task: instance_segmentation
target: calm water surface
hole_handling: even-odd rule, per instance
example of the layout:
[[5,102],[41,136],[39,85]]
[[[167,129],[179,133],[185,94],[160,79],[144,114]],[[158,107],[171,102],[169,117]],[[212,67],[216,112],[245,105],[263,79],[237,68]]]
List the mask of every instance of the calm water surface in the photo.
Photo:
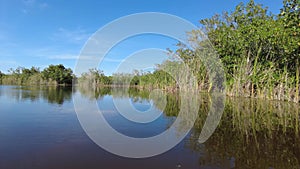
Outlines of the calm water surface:
[[129,90],[129,97],[124,96],[123,90],[117,91],[106,88],[92,89],[78,88],[74,91],[70,88],[38,87],[0,86],[0,169],[97,169],[101,168],[118,169],[122,168],[139,169],[174,169],[179,168],[190,169],[205,168],[209,169],[216,168],[226,169],[235,168],[260,168],[267,169],[271,168],[300,169],[299,105],[291,103],[237,98],[227,98],[225,110],[218,128],[209,140],[203,144],[199,144],[197,141],[209,109],[210,95],[202,94],[199,115],[194,127],[184,140],[171,150],[161,155],[144,159],[130,159],[117,156],[103,150],[90,140],[83,130],[77,118],[72,100],[72,95],[77,94],[86,99],[92,99],[96,98],[100,107],[105,110],[105,118],[117,131],[132,137],[148,137],[156,135],[167,129],[174,121],[179,111],[180,100],[177,94],[166,94],[167,104],[159,118],[148,124],[140,124],[129,121],[119,114],[113,104],[112,99],[129,100],[137,110],[144,111],[149,109],[152,103],[159,110],[160,102],[156,100],[149,100],[149,93],[145,91]]

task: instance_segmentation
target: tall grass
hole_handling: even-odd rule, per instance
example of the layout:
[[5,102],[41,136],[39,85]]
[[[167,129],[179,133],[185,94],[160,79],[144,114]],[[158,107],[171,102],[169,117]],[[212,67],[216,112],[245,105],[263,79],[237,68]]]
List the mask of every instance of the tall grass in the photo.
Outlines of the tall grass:
[[251,64],[247,59],[242,60],[239,65],[235,65],[233,74],[227,75],[229,78],[227,82],[227,93],[229,96],[244,97],[263,98],[261,99],[276,100],[294,102],[299,103],[299,72],[298,68],[296,74],[291,74],[286,66],[283,71],[276,70],[275,66],[272,62],[268,63],[269,66],[267,67],[258,62],[254,65]]

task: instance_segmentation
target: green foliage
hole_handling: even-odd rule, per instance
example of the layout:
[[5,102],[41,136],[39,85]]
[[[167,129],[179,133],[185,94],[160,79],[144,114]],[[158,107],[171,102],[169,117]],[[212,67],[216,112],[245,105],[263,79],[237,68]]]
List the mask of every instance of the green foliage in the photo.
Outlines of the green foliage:
[[72,84],[72,80],[74,76],[71,69],[67,69],[62,65],[50,65],[49,67],[45,69],[41,72],[39,68],[35,67],[28,68],[20,67],[13,69],[11,68],[8,70],[9,74],[5,75],[5,77],[3,73],[1,80],[2,85],[3,84],[12,85],[51,85],[68,84]]
[[90,69],[88,73],[83,73],[79,79],[78,80],[80,84],[96,86],[97,85],[108,85],[112,84],[112,77],[106,76],[104,75],[103,71],[95,69]]
[[[39,76],[40,72],[39,68],[33,67],[29,69],[27,68],[21,67],[19,67],[15,69],[10,68],[8,71],[9,73],[10,74],[3,76],[2,81],[3,84],[16,85],[25,85],[23,84],[33,85],[40,84],[42,79]],[[31,78],[34,77],[35,77],[35,79]]]
[[5,75],[5,74],[0,71],[0,84],[2,84],[2,80]]
[[135,76],[133,74],[127,73],[114,73],[112,77],[112,85],[119,86],[129,85],[131,83],[131,79]]
[[57,65],[51,65],[47,68],[45,69],[41,72],[42,74],[43,79],[48,80],[52,80],[56,81],[57,84],[72,84],[73,74],[72,70],[70,68],[66,68],[61,64]]
[[[280,15],[276,16],[268,12],[267,9],[252,0],[246,4],[240,3],[232,13],[225,12],[221,15],[216,15],[209,19],[205,19],[200,21],[211,42],[217,51],[221,59],[226,70],[227,85],[228,89],[227,94],[235,96],[264,97],[272,99],[287,100],[298,102],[299,90],[299,78],[300,28],[299,1],[293,0],[285,0]],[[190,38],[192,43],[200,48],[206,45],[204,41],[198,41],[203,36],[199,30],[195,30],[190,33]],[[186,54],[185,48],[180,49],[184,51],[179,53],[181,58],[185,59],[187,56],[195,60],[192,56],[196,56],[195,51],[189,52],[193,54]],[[202,78],[197,79],[199,80],[206,81]],[[200,58],[196,58],[198,61]]]
[[130,83],[131,86],[136,86],[140,84],[140,77],[137,75],[133,77]]

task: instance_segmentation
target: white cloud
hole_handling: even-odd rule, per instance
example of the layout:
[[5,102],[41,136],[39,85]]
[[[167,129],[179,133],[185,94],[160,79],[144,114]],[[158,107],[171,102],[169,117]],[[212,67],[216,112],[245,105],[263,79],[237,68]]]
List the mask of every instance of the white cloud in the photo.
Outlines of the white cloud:
[[29,14],[32,10],[36,9],[40,9],[41,10],[45,9],[49,7],[49,4],[45,2],[39,2],[35,0],[23,0],[23,9],[21,9],[21,12],[25,14]]
[[53,59],[66,60],[73,60],[78,59],[78,55],[66,54],[61,54],[57,55],[52,55],[48,56],[49,59]]
[[78,55],[73,52],[69,51],[70,50],[65,51],[59,50],[57,47],[53,46],[47,46],[49,47],[39,48],[27,49],[24,51],[22,52],[24,53],[28,56],[30,56],[42,58],[48,59],[65,60],[74,60],[78,58]]
[[[98,61],[100,58],[96,56],[80,55],[82,56],[71,54],[58,54],[56,55],[50,55],[46,57],[49,59],[66,60],[75,60],[79,59],[81,60]],[[124,60],[114,59],[105,58],[104,61],[109,62],[120,62]]]
[[16,65],[19,63],[13,60],[1,60],[0,63],[0,65]]
[[64,41],[70,43],[76,43],[76,44],[80,43],[84,43],[91,35],[92,34],[87,32],[87,31],[80,28],[78,28],[74,30],[70,30],[63,28],[59,28],[53,35],[51,38],[52,40],[57,41]]
[[35,52],[31,52],[32,54],[30,55],[38,57],[45,58],[53,60],[75,60],[79,59],[81,60],[96,61],[100,58],[94,55],[83,55],[79,56],[79,54],[72,54],[72,52],[68,53],[68,52],[65,53],[53,50],[46,48],[42,49],[35,50]]

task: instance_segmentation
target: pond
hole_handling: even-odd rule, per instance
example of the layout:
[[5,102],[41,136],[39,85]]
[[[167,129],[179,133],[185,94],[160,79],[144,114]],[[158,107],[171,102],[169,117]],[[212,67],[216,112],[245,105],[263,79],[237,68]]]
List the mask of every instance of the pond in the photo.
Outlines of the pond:
[[[115,155],[98,146],[86,133],[77,117],[72,98],[75,96],[89,101],[96,100],[98,106],[109,124],[118,132],[130,137],[139,138],[153,137],[167,130],[175,121],[178,115],[182,101],[178,93],[163,93],[166,102],[161,101],[159,97],[155,98],[146,90],[130,89],[127,93],[122,89],[77,87],[73,89],[66,87],[32,87],[10,86],[0,86],[0,169],[64,169],[68,168],[81,169],[107,168],[112,169],[128,168],[135,169],[172,169],[181,168],[185,169],[210,168],[258,168],[266,169],[270,168],[283,169],[300,168],[299,105],[294,103],[272,101],[244,98],[226,98],[224,111],[220,122],[211,137],[204,143],[199,143],[198,139],[209,111],[211,96],[206,93],[199,93],[199,113],[193,127],[183,140],[172,149],[162,154],[147,158],[128,158]],[[136,123],[125,118],[114,105],[116,100],[120,103],[130,103],[134,108],[142,113],[148,110],[152,107],[161,113],[158,118],[148,123]],[[185,125],[177,127],[174,135],[181,133]]]

